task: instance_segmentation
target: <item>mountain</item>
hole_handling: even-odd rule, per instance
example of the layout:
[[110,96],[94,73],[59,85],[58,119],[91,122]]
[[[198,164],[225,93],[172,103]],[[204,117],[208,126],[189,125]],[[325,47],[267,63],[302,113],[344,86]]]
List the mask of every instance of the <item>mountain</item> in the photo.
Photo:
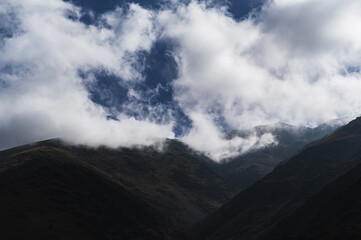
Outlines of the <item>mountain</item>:
[[315,128],[300,127],[282,123],[278,123],[270,125],[262,125],[248,130],[238,131],[232,131],[226,135],[227,140],[236,137],[247,137],[253,135],[261,136],[267,133],[269,133],[273,135],[278,144],[255,150],[227,160],[219,166],[219,171],[229,184],[240,190],[244,190],[272,171],[277,165],[293,156],[310,143],[332,133],[339,127],[345,124],[346,119],[340,119],[338,120],[332,120],[322,124]]
[[[358,154],[361,149],[361,118],[357,118],[331,135],[326,137],[311,145],[296,155],[286,162],[275,168],[274,171],[256,183],[246,190],[240,193],[234,198],[196,227],[193,233],[196,239],[268,239],[267,236],[272,236],[272,232],[277,231],[279,224],[282,225],[282,219],[287,223],[287,218],[292,216],[299,209],[306,204],[306,202],[321,193],[323,189],[337,179],[361,163],[361,159]],[[280,239],[270,237],[269,239]]]
[[[281,239],[286,236],[309,240],[318,235],[318,239],[325,239],[339,234],[352,237],[358,235],[358,191],[360,186],[361,156],[361,119],[359,118],[342,127],[333,134],[311,143],[291,159],[283,162],[271,173],[232,199],[236,192],[219,173],[221,164],[217,164],[177,140],[166,140],[162,146],[162,152],[151,147],[110,149],[105,147],[95,148],[68,145],[60,140],[49,140],[19,147],[0,152],[0,235],[14,239],[34,238],[43,239],[187,239],[185,233],[195,226],[190,234],[196,239]],[[285,150],[303,148],[311,138],[316,138],[334,129],[327,124],[315,129],[299,128],[283,124],[270,126],[260,126],[251,131],[260,134],[272,131]],[[250,130],[229,133],[229,138],[251,134]],[[348,204],[342,204],[346,197]]]
[[26,226],[25,234],[30,234],[31,229],[36,229],[36,236],[54,236],[52,235],[41,235],[42,231],[46,234],[48,227],[58,233],[72,225],[76,226],[63,234],[84,234],[84,238],[98,236],[106,236],[110,239],[127,234],[134,235],[134,239],[158,239],[168,238],[186,230],[209,214],[213,212],[235,195],[234,190],[226,184],[224,180],[208,167],[206,163],[210,160],[198,155],[178,141],[170,140],[166,142],[164,151],[160,152],[152,148],[134,149],[119,149],[115,150],[104,148],[93,149],[82,146],[70,146],[58,140],[49,140],[0,152],[0,176],[2,187],[0,191],[1,200],[0,221],[5,223],[16,232],[17,227]]

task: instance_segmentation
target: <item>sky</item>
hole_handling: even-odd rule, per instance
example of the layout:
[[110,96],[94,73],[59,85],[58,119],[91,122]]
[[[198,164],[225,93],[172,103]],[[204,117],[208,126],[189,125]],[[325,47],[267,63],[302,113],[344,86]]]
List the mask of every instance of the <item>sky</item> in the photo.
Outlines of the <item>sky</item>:
[[110,0],[96,6],[92,0],[65,1],[59,0],[0,0],[0,150],[6,148],[50,138],[62,138],[74,144],[85,144],[96,147],[102,145],[113,147],[149,146],[166,138],[178,138],[216,161],[248,151],[278,143],[271,134],[226,140],[223,134],[234,129],[247,129],[259,125],[279,122],[312,127],[332,119],[359,116],[361,107],[361,27],[361,2],[357,0],[300,0],[244,1],[243,5],[236,1],[185,1],[169,0],[129,2]]

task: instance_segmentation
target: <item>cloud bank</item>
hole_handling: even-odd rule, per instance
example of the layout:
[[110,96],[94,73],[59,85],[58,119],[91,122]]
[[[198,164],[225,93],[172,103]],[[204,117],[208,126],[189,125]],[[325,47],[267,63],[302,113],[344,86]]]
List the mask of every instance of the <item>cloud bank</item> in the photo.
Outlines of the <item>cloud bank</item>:
[[103,144],[114,147],[138,144],[148,145],[152,143],[155,137],[162,138],[173,137],[172,128],[172,123],[163,124],[152,122],[151,119],[137,120],[119,113],[116,120],[107,119],[107,112],[100,106],[93,103],[89,98],[89,94],[84,85],[85,80],[79,76],[79,70],[88,71],[101,70],[120,77],[124,82],[135,81],[140,81],[141,77],[136,67],[136,52],[141,51],[148,51],[154,41],[154,37],[152,14],[137,5],[131,5],[126,14],[121,8],[104,15],[99,26],[87,26],[78,20],[81,14],[81,10],[68,3],[56,0],[44,1],[37,0],[11,1],[1,4],[1,17],[15,16],[19,24],[16,28],[9,28],[12,36],[4,39],[0,48],[0,85],[0,146],[3,148],[46,138],[61,137],[74,143],[85,143],[94,146]]
[[[276,0],[266,3],[260,11],[252,13],[246,18],[235,20],[222,5],[209,5],[209,1],[193,1],[186,3],[179,1],[165,2],[163,7],[157,10],[146,9],[136,4],[131,4],[123,8],[117,8],[100,16],[96,23],[87,26],[80,20],[84,9],[58,0],[5,0],[0,3],[0,135],[0,147],[4,148],[45,138],[60,137],[72,142],[115,147],[152,144],[154,139],[174,137],[174,114],[166,113],[164,105],[149,106],[146,101],[137,101],[145,97],[135,87],[145,81],[141,71],[146,67],[141,56],[148,54],[157,41],[171,41],[174,46],[169,52],[177,63],[178,77],[170,82],[173,94],[171,99],[193,123],[188,132],[180,139],[217,160],[276,143],[272,135],[228,140],[223,138],[224,132],[230,129],[243,129],[279,121],[297,125],[314,126],[330,119],[359,115],[361,104],[361,29],[357,28],[361,21],[361,2],[357,0],[338,1],[334,0]],[[120,85],[127,89],[128,100],[126,104],[130,108],[147,112],[139,117],[130,116],[120,110],[111,113],[116,116],[109,119],[109,109],[92,102],[87,84],[98,80],[95,76],[98,71],[117,77]],[[78,73],[87,73],[85,77]]]

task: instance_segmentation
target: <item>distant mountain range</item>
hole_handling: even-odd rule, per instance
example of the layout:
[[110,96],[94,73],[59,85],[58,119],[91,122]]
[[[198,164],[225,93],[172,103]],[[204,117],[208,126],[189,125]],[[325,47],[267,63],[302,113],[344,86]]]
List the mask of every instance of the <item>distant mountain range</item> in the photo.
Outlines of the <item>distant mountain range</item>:
[[338,128],[348,122],[347,119],[337,119],[322,124],[314,128],[293,126],[285,123],[278,123],[270,125],[257,126],[257,127],[247,130],[240,131],[236,130],[231,132],[226,135],[227,140],[236,137],[247,137],[251,135],[261,136],[267,133],[272,134],[277,142],[277,144],[260,149],[255,150],[247,153],[227,160],[220,165],[216,166],[218,167],[217,171],[224,177],[229,184],[240,190],[245,189],[269,173],[279,164],[283,161],[287,160],[309,144],[330,134]]
[[[164,152],[160,152],[152,148],[128,149],[89,148],[85,146],[71,146],[59,140],[49,140],[18,147],[0,152],[0,239],[205,239],[358,239],[360,235],[361,172],[361,117],[330,134],[337,124],[327,124],[313,129],[295,127],[283,124],[256,127],[252,130],[231,132],[226,137],[245,136],[251,132],[258,134],[273,132],[280,144],[277,151],[264,149],[248,153],[261,158],[267,153],[274,160],[291,153],[292,158],[278,161],[278,166],[266,176],[238,194],[237,183],[225,178],[225,169],[232,169],[228,164],[238,165],[237,161],[245,155],[219,165],[177,140],[166,140]],[[255,159],[257,167],[267,162]],[[309,142],[325,134],[323,139]],[[245,174],[233,167],[240,175]],[[248,179],[244,176],[238,179]]]

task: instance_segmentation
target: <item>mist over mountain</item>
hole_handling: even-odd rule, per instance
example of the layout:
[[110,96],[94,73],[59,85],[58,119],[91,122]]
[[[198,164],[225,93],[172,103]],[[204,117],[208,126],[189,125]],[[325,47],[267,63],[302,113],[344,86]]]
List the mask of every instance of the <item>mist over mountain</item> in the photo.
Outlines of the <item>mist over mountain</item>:
[[190,239],[194,240],[259,239],[360,239],[360,216],[361,122],[360,118],[361,100],[361,27],[361,2],[357,0],[133,0],[0,0],[0,239]]
[[348,121],[347,119],[340,119],[327,122],[320,125],[315,128],[300,127],[289,125],[284,123],[280,123],[269,125],[258,126],[252,129],[240,131],[232,131],[226,135],[226,138],[231,139],[237,136],[245,138],[251,135],[255,135],[260,136],[268,133],[273,135],[275,140],[274,144],[258,149],[252,149],[248,152],[226,160],[219,167],[219,171],[229,184],[240,190],[244,190],[263,177],[267,174],[273,171],[276,166],[287,160],[313,142],[333,133],[338,128]]

